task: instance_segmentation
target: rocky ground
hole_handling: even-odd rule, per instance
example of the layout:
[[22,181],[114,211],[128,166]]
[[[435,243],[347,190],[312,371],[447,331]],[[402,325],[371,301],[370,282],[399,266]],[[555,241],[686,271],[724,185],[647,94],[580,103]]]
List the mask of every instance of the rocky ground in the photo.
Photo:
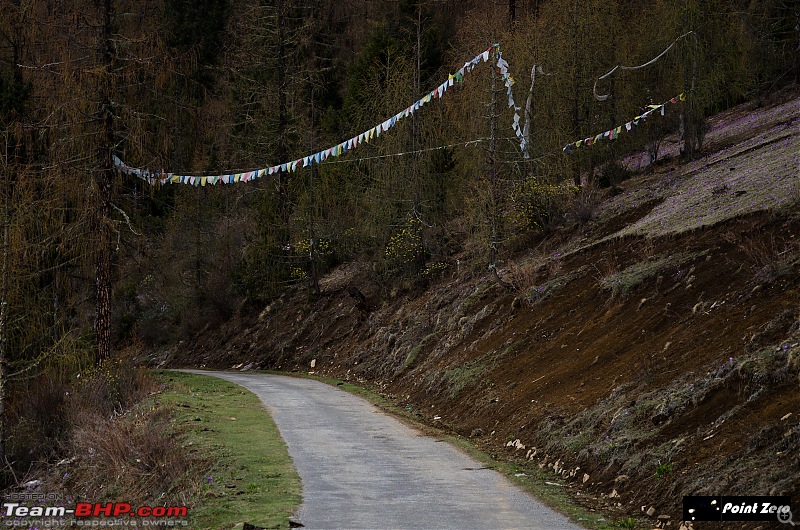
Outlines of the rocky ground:
[[430,423],[466,436],[496,457],[547,470],[555,482],[574,492],[579,500],[618,519],[634,514],[661,526],[680,527],[683,494],[800,495],[800,161],[800,101],[796,92],[785,92],[764,107],[742,106],[712,119],[703,157],[683,166],[669,158],[601,196],[589,222],[571,222],[549,234],[535,234],[518,243],[499,274],[506,288],[465,253],[457,256],[440,278],[426,287],[387,290],[365,266],[347,263],[322,280],[323,295],[314,301],[300,288],[263,307],[245,306],[230,324],[207,330],[159,358],[172,366],[309,371],[368,384]]

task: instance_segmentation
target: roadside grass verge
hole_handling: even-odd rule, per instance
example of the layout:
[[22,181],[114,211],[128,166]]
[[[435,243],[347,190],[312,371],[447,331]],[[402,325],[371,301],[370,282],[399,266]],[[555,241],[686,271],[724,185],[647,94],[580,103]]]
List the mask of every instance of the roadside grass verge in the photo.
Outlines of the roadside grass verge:
[[515,463],[499,461],[484,451],[471,440],[423,422],[414,409],[399,405],[367,388],[339,380],[316,375],[270,371],[268,373],[314,379],[335,386],[369,401],[377,407],[424,434],[449,443],[467,454],[487,468],[497,471],[544,504],[565,515],[583,527],[594,530],[612,530],[620,527],[609,516],[596,512],[592,512],[576,503],[564,487],[557,484],[552,477],[536,467],[534,462],[529,466],[521,466]]
[[289,520],[301,501],[301,483],[277,427],[258,398],[243,388],[218,378],[170,371],[157,371],[156,375],[166,387],[160,395],[161,402],[174,406],[176,426],[185,431],[187,449],[213,461],[212,467],[203,479],[197,504],[189,511],[190,527],[197,529],[231,529],[243,523],[265,528],[289,528]]
[[467,438],[456,435],[444,435],[440,434],[440,438],[463,451],[486,467],[499,472],[522,489],[526,491],[542,503],[563,514],[581,526],[595,530],[607,530],[619,528],[618,521],[610,519],[610,515],[590,511],[576,503],[565,486],[561,484],[559,480],[539,469],[533,461],[528,465],[521,465],[511,462],[498,461]]

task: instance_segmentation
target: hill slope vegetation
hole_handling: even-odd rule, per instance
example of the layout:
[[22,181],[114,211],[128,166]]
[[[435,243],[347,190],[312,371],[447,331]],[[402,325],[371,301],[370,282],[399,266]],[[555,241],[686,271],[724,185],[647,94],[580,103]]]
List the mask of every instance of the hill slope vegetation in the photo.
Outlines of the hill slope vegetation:
[[373,386],[426,421],[469,437],[494,455],[552,471],[563,485],[583,492],[584,502],[623,514],[646,512],[681,519],[681,496],[687,494],[797,494],[800,451],[800,392],[800,184],[798,176],[800,106],[795,95],[785,94],[783,101],[753,111],[744,105],[712,119],[705,156],[685,166],[669,160],[632,178],[593,202],[591,221],[567,223],[557,230],[528,237],[498,279],[470,267],[467,253],[427,287],[385,289],[366,267],[353,264],[340,267],[322,279],[322,296],[310,300],[304,290],[288,293],[265,307],[243,306],[233,322],[180,345],[161,361],[174,365],[312,371]]

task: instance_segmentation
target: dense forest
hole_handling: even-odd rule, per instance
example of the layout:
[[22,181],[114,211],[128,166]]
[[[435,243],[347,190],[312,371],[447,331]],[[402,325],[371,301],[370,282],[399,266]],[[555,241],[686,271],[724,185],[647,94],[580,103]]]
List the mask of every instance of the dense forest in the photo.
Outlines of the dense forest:
[[[758,101],[784,85],[800,82],[800,7],[792,0],[723,1],[473,0],[142,0],[6,0],[0,4],[0,151],[3,226],[0,327],[0,424],[15,426],[0,430],[0,456],[20,472],[55,451],[58,405],[77,374],[191,337],[198,330],[221,326],[238,311],[255,311],[289,287],[320,295],[319,276],[350,260],[368,263],[376,279],[388,288],[401,283],[422,288],[449,267],[495,270],[519,234],[549,229],[563,217],[565,206],[596,186],[612,187],[631,174],[624,157],[644,149],[653,164],[667,135],[680,134],[687,159],[702,151],[705,117],[748,99]],[[454,87],[353,152],[244,183],[208,185],[147,182],[117,165],[180,175],[228,175],[272,167],[319,152],[381,124],[455,76]],[[50,418],[30,419],[32,387],[49,387]],[[620,138],[565,152],[564,145],[615,129]],[[627,133],[618,128],[654,105],[675,101]],[[492,56],[462,77],[460,68],[486,49]]]

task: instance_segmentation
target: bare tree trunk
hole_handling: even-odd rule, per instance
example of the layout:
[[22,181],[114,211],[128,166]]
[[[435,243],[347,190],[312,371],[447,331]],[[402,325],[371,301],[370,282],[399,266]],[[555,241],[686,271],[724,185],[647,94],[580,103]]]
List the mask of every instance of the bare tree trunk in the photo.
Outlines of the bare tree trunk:
[[[420,165],[421,157],[419,152],[417,152],[419,141],[419,133],[421,129],[420,118],[416,112],[412,116],[411,149],[413,153],[411,161],[412,167],[411,166],[412,174],[418,176],[413,180],[412,197],[412,210],[419,220],[423,196],[421,172]],[[421,92],[421,66],[422,62],[421,53],[422,21],[422,12],[421,1],[418,1],[416,5],[417,9],[415,63],[415,95],[418,96]],[[414,265],[417,271],[423,270],[425,266],[425,252],[419,252]]]
[[113,180],[112,150],[114,143],[114,124],[111,106],[111,77],[112,55],[111,28],[112,6],[111,0],[104,0],[102,7],[103,22],[102,41],[102,67],[100,83],[100,106],[101,136],[98,151],[98,166],[96,172],[96,180],[98,191],[97,217],[96,221],[99,238],[96,265],[96,319],[95,323],[96,341],[96,361],[100,362],[111,357],[111,251],[112,238],[110,222]]
[[795,83],[800,85],[800,11],[795,13],[795,19],[797,23],[795,27],[797,39],[795,43],[794,63],[795,79]]
[[6,438],[6,405],[8,376],[7,365],[8,351],[7,353],[8,284],[9,226],[10,222],[9,203],[9,185],[10,176],[9,172],[8,131],[5,131],[4,168],[3,176],[4,182],[3,194],[4,198],[3,234],[2,272],[0,297],[0,467],[5,462],[6,450],[5,442]]
[[523,158],[527,160],[530,158],[531,149],[530,140],[531,132],[533,121],[533,106],[534,88],[536,77],[537,64],[533,64],[531,71],[531,84],[525,108],[525,123],[523,129],[523,138],[525,147],[523,151]]
[[492,95],[490,124],[491,136],[489,152],[490,210],[490,223],[489,260],[489,269],[496,272],[497,242],[498,235],[497,216],[497,174],[496,165],[498,117],[497,89],[497,74],[492,72],[491,94]]
[[[319,280],[319,272],[315,233],[316,212],[315,181],[318,174],[318,167],[315,163],[310,169],[309,174],[309,256],[311,268],[311,276],[313,292],[316,297],[320,296],[321,292]],[[315,145],[313,127],[315,120],[315,104],[312,89],[311,106],[311,127],[309,127],[310,143],[310,152],[315,152]]]
[[[579,44],[578,46],[579,30],[578,26],[579,20],[578,12],[579,6],[579,0],[575,0],[575,9],[573,17],[573,47],[574,55],[573,59],[574,63],[573,94],[573,111],[572,122],[573,136],[577,137],[579,133],[580,117],[579,93],[580,87],[578,58],[579,60]],[[576,186],[581,186],[581,182],[580,167],[577,163],[573,163],[573,181]]]
[[[284,31],[283,6],[282,2],[276,2],[276,27],[279,47],[278,52],[278,69],[277,73],[278,93],[278,128],[277,132],[278,152],[278,160],[288,160],[287,136],[288,130],[287,86],[287,62]],[[279,183],[278,190],[279,198],[278,202],[279,230],[278,243],[283,250],[289,242],[290,236],[291,207],[289,200],[289,179],[288,172],[280,172],[278,178]]]
[[[687,101],[683,105],[681,116],[684,138],[683,155],[689,160],[693,159],[700,149],[699,140],[701,132],[698,128],[702,125],[698,123],[697,112],[698,103],[693,95],[696,83],[697,68],[698,38],[695,33],[690,49],[691,63],[690,71],[684,70],[684,91],[687,96]],[[684,4],[684,23],[685,27],[693,28],[694,18],[689,0],[686,0]]]
[[[417,2],[417,32],[416,36],[417,40],[416,45],[416,77],[415,81],[416,85],[416,97],[421,93],[421,35],[422,31],[421,8],[421,3]],[[416,113],[412,116],[416,117]]]
[[314,180],[318,171],[317,167],[313,166],[310,172],[310,224],[310,232],[309,247],[311,266],[312,287],[315,296],[319,297],[321,293],[319,278],[319,272],[315,233],[315,209],[314,184]]
[[498,109],[497,86],[498,74],[492,70],[491,91],[492,95],[491,108],[491,136],[489,152],[489,165],[490,199],[489,209],[490,223],[489,260],[488,268],[498,284],[505,288],[510,286],[500,278],[497,268],[498,243],[501,236],[501,231],[499,215],[499,188],[497,180],[497,147],[498,125]]

